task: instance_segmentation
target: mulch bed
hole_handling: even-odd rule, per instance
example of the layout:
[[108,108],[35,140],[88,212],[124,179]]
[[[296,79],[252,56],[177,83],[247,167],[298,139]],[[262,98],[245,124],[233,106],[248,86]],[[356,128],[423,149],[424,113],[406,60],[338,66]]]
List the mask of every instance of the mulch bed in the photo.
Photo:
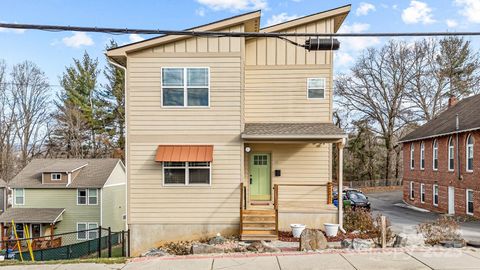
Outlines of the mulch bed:
[[[367,234],[359,234],[347,233],[345,234],[339,231],[338,235],[334,237],[327,237],[323,231],[322,230],[323,233],[326,237],[328,242],[338,242],[347,239],[352,239],[356,238],[365,239],[371,239],[372,237],[371,235]],[[300,238],[294,238],[292,232],[279,231],[279,239],[280,241],[289,242],[299,242]]]

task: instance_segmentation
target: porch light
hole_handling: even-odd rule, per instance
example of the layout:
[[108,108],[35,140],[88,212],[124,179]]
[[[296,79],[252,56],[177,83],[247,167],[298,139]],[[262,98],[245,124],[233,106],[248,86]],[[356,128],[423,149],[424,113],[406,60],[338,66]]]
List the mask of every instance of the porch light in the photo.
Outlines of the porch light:
[[250,153],[251,152],[251,148],[247,146],[246,148],[245,146],[245,151],[246,153]]

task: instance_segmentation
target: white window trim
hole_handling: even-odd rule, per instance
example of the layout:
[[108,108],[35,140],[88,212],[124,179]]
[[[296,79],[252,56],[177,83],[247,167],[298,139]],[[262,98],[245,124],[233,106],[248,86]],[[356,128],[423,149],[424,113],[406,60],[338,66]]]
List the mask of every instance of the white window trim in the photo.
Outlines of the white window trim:
[[410,169],[413,170],[414,170],[414,147],[415,149],[413,141],[410,146]]
[[[438,206],[439,194],[439,188],[438,184],[434,184],[432,188],[432,203],[434,206]],[[437,197],[438,199],[436,203],[435,201],[435,188],[437,188]]]
[[472,163],[472,169],[469,169],[468,166],[468,158],[469,160],[468,153],[469,152],[468,150],[470,146],[472,149],[472,160],[474,156],[474,141],[470,144],[469,145],[468,141],[471,137],[473,141],[474,140],[472,136],[472,134],[470,134],[467,136],[466,145],[466,160],[465,164],[466,168],[466,172],[473,172],[474,167]]
[[[455,168],[455,164],[454,166],[455,160],[455,156],[454,158],[455,152],[455,146],[453,142],[453,137],[449,137],[448,144],[448,170],[449,172],[453,172]],[[450,160],[452,159],[454,160],[453,164],[453,168],[449,166],[451,165]],[[452,149],[452,151],[449,150]]]
[[[310,100],[325,100],[326,98],[326,88],[327,90],[326,83],[326,78],[318,77],[310,77],[312,78],[307,78],[307,82],[306,89],[307,99]],[[323,87],[324,93],[323,98],[313,97],[315,98],[310,98],[309,95],[309,81],[314,79],[316,80],[318,79],[323,80],[324,88]],[[316,88],[311,88],[314,89],[318,89]]]
[[[161,91],[161,107],[167,109],[184,109],[188,108],[197,109],[209,109],[211,106],[211,78],[210,67],[162,67],[160,75]],[[163,103],[163,92],[164,88],[179,88],[181,86],[175,87],[170,86],[166,87],[163,86],[163,69],[170,69],[173,68],[179,69],[182,68],[184,76],[183,92],[184,100],[184,106],[165,106]],[[208,75],[208,87],[200,86],[187,86],[187,69],[196,69],[194,68],[201,69],[207,69]],[[208,88],[208,106],[188,106],[187,101],[188,103],[188,92],[187,88],[194,88],[203,89]]]
[[420,149],[420,163],[419,165],[421,170],[424,170],[425,168],[425,147],[424,142],[421,142]]
[[[207,184],[190,184],[189,181],[189,169],[188,162],[185,162],[185,167],[178,166],[174,167],[174,166],[170,167],[170,166],[165,167],[164,162],[162,162],[162,176],[163,186],[168,187],[210,187],[212,183],[212,162],[208,162],[209,164],[209,168],[208,166],[209,172],[209,183]],[[165,183],[165,171],[166,167],[168,169],[185,169],[185,184],[171,184]],[[206,171],[206,167],[191,167],[194,168],[204,168]]]
[[[436,138],[433,142],[432,149],[432,168],[434,171],[438,171],[438,145],[438,141]],[[435,160],[437,161],[437,163],[436,161],[437,167],[435,167]]]
[[472,200],[473,200],[472,202],[474,203],[473,197],[474,193],[473,195],[473,190],[471,189],[466,189],[466,199],[465,197],[466,201],[466,214],[469,215],[474,215],[474,213],[473,212],[469,212],[468,209],[468,193],[471,192],[472,192]]
[[[90,238],[89,233],[89,232],[94,229],[89,229],[90,225],[95,224],[96,226],[97,231],[98,229],[98,223],[96,222],[77,222],[76,225],[77,236],[77,240],[90,240],[97,239],[98,237],[98,232],[95,233],[97,233],[97,237],[95,238]],[[78,228],[79,224],[81,224],[85,225],[85,229],[86,228],[84,232],[85,234],[85,238],[79,238],[78,235],[78,231],[80,231]]]
[[414,191],[414,182],[412,181],[410,181],[409,186],[409,194],[410,200],[414,200],[414,196],[412,196],[412,191]]
[[[98,189],[94,188],[77,188],[76,192],[76,204],[80,206],[89,205],[98,205],[99,201],[99,193]],[[89,201],[90,190],[94,190],[93,189],[97,190],[97,200],[95,204],[90,204]],[[79,204],[79,190],[86,190],[86,203],[84,204]]]
[[425,203],[425,184],[421,183],[420,186],[420,199],[421,203]]
[[[99,227],[97,222],[88,222],[87,225],[87,230],[90,230],[90,231],[87,231],[87,239],[90,240],[100,238],[98,234],[98,227]],[[95,224],[95,225],[97,232],[96,231],[97,237],[91,238],[90,239],[90,234],[91,230],[94,230],[94,229],[89,229],[90,225],[93,225],[91,224]]]
[[[60,173],[51,173],[50,175],[51,181],[61,181],[62,179],[62,174]],[[53,176],[55,175],[59,175],[60,177],[59,179],[55,179]]]
[[[23,188],[15,188],[14,191],[13,201],[14,205],[25,205],[25,189]],[[18,204],[16,200],[17,196],[16,195],[16,191],[18,190],[22,190],[22,195],[21,197],[23,198],[23,202],[22,204]]]

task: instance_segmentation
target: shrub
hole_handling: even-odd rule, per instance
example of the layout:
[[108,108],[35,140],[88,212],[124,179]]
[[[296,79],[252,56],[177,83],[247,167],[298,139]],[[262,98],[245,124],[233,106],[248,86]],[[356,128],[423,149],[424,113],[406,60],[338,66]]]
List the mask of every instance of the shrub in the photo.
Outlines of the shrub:
[[343,226],[346,231],[349,232],[357,231],[361,233],[366,233],[371,232],[374,228],[374,223],[373,218],[371,214],[368,210],[358,208],[354,211],[351,207],[346,207],[344,215],[344,222]]
[[457,221],[453,218],[443,215],[436,220],[432,222],[426,222],[418,225],[417,232],[422,234],[424,236],[426,244],[433,245],[439,244],[443,241],[462,240],[461,235],[459,231],[459,225]]

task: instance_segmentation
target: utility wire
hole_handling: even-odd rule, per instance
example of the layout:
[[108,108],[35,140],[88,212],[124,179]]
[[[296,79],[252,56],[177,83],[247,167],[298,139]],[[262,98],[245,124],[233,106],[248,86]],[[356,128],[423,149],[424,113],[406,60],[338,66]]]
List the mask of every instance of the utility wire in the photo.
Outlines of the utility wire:
[[0,28],[24,29],[33,30],[52,31],[56,32],[65,31],[70,31],[91,32],[113,34],[135,34],[158,35],[174,35],[197,36],[230,37],[271,37],[275,38],[282,37],[358,37],[396,37],[435,36],[480,36],[480,32],[406,32],[360,33],[304,33],[278,32],[274,33],[258,32],[228,32],[206,31],[184,30],[172,30],[150,29],[118,28],[94,27],[67,26],[57,25],[20,24],[8,23],[0,23]]

